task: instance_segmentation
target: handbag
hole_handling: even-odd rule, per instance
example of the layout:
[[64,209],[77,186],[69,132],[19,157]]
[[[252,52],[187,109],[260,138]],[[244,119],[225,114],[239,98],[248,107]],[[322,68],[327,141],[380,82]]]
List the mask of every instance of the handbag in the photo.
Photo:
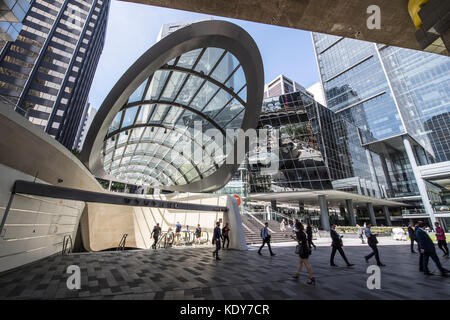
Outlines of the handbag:
[[[296,247],[295,252],[296,254],[300,255],[304,255],[304,249],[303,245],[298,244]],[[307,248],[307,253],[309,256],[312,252],[310,248]]]

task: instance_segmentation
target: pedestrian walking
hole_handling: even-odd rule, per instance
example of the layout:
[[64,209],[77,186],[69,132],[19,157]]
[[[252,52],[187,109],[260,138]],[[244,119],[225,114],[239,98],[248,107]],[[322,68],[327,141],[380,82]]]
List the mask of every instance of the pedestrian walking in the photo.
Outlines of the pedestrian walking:
[[285,221],[284,217],[280,223],[280,230],[284,235],[284,237],[287,237],[286,230],[286,219]]
[[306,232],[308,243],[309,248],[314,247],[314,249],[315,251],[317,247],[316,246],[313,242],[313,234],[312,227],[310,223],[310,222],[307,223]]
[[202,243],[200,243],[201,241],[201,236],[202,232],[200,224],[199,223],[195,231],[195,238],[196,236],[195,243],[198,245]]
[[159,223],[157,223],[154,227],[152,231],[151,236],[153,237],[154,241],[152,247],[155,251],[157,249],[156,246],[159,238],[160,232],[161,234],[161,229],[159,225]]
[[419,251],[423,254],[422,264],[422,268],[425,275],[434,275],[429,271],[428,267],[429,257],[434,261],[442,276],[446,277],[449,270],[443,268],[438,257],[436,253],[435,246],[428,234],[424,229],[424,225],[422,221],[419,221],[415,233],[418,243],[419,247]]
[[179,245],[180,244],[181,230],[182,226],[178,221],[175,226],[175,245]]
[[447,244],[445,232],[438,222],[435,222],[435,226],[436,236],[438,242],[438,246],[444,253],[443,257],[445,258],[449,258],[449,250]]
[[269,225],[268,222],[265,222],[265,226],[261,229],[261,237],[263,242],[261,246],[258,251],[258,254],[261,255],[261,251],[265,244],[267,244],[271,256],[275,256],[275,255],[272,251],[270,243],[271,235],[269,234],[268,225]]
[[225,242],[227,242],[227,248],[228,250],[230,241],[229,237],[230,229],[228,221],[223,228],[222,231],[223,243],[222,248],[225,249]]
[[363,230],[359,224],[356,224],[357,229],[358,237],[359,238],[361,239],[361,243],[364,244],[365,244],[364,237],[363,233],[364,234]]
[[219,257],[219,251],[221,247],[221,238],[222,238],[220,226],[220,222],[218,222],[217,221],[216,226],[214,229],[212,243],[215,244],[216,248],[216,249],[213,253],[213,257],[215,257],[217,261],[221,260]]
[[347,265],[349,267],[354,266],[348,260],[342,248],[343,244],[342,237],[336,230],[336,225],[332,224],[330,228],[330,235],[332,240],[331,247],[332,245],[332,250],[330,258],[330,266],[336,267],[338,266],[334,263],[334,259],[336,251],[338,251],[343,259]]
[[411,253],[416,253],[414,249],[414,244],[415,240],[417,243],[416,234],[415,236],[415,231],[413,223],[409,223],[408,228],[408,233],[410,240],[410,247]]
[[311,249],[309,248],[308,243],[307,236],[304,231],[304,226],[299,222],[297,222],[296,225],[297,232],[296,233],[298,244],[296,248],[296,252],[299,256],[299,263],[296,272],[293,276],[297,280],[304,264],[309,275],[309,279],[306,283],[311,285],[315,284],[315,279],[312,273],[312,269],[309,262],[309,257],[311,253]]
[[379,252],[377,246],[378,241],[377,238],[377,234],[373,234],[370,229],[371,229],[371,224],[367,222],[365,230],[365,235],[367,239],[367,242],[372,251],[369,255],[365,256],[365,259],[368,264],[370,258],[375,255],[376,260],[378,266],[386,266],[380,261]]

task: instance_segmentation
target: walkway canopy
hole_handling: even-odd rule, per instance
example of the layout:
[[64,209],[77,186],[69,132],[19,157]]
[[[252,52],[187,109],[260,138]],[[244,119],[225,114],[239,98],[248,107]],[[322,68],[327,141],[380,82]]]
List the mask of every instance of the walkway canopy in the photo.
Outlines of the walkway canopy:
[[323,194],[330,206],[345,206],[345,200],[352,200],[354,205],[365,205],[370,203],[374,206],[401,207],[408,207],[409,205],[401,202],[386,200],[363,195],[336,190],[308,190],[291,192],[263,193],[249,195],[248,199],[252,200],[269,201],[275,200],[281,203],[293,203],[297,204],[300,202],[311,205],[318,205],[319,203],[318,197]]
[[247,32],[232,23],[221,21],[203,21],[183,28],[165,37],[140,57],[119,80],[104,101],[89,130],[82,153],[82,159],[91,171],[98,177],[178,191],[205,192],[217,190],[227,183],[241,162],[229,158],[236,156],[231,151],[237,147],[236,137],[226,135],[228,129],[255,129],[261,109],[264,83],[262,60],[256,44]]

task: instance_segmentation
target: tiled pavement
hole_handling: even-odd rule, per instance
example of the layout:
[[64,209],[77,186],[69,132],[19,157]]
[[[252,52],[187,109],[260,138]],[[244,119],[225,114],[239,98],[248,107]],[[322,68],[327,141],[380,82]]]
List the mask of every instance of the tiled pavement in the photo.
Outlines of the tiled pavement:
[[[217,262],[213,260],[211,247],[177,249],[162,249],[156,252],[144,250],[140,251],[107,252],[50,257],[37,263],[0,276],[0,299],[243,299],[247,300],[256,299],[450,299],[450,278],[443,278],[439,276],[425,276],[417,270],[418,255],[409,254],[409,245],[379,245],[382,260],[387,266],[382,269],[380,290],[367,290],[366,282],[369,275],[366,271],[367,265],[362,257],[371,251],[366,245],[362,246],[355,242],[344,247],[351,262],[357,264],[351,268],[342,267],[334,268],[329,266],[329,255],[331,250],[328,245],[319,246],[313,253],[310,260],[317,282],[315,286],[305,284],[307,277],[304,270],[298,281],[291,278],[297,266],[298,257],[293,253],[293,245],[279,245],[274,247],[276,257],[269,257],[265,248],[262,256],[257,255],[255,246],[247,251],[221,251],[222,261]],[[81,290],[67,290],[66,282],[69,275],[65,271],[69,265],[78,265],[81,270]],[[336,264],[343,266],[343,262],[337,253]],[[441,259],[445,267],[450,268],[450,261]],[[432,271],[437,269],[431,260],[430,265]]]

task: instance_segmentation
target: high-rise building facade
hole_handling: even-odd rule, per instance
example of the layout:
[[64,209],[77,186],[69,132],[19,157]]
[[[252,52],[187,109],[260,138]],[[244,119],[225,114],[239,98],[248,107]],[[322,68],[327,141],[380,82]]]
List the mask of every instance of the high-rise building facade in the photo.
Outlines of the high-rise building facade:
[[82,150],[82,147],[88,131],[97,111],[97,110],[92,107],[91,107],[89,102],[87,102],[82,116],[73,147],[73,149],[78,150]]
[[432,212],[429,194],[433,188],[427,188],[416,167],[450,160],[450,127],[448,122],[450,109],[450,58],[443,56],[417,51],[322,34],[313,33],[312,37],[317,59],[327,107],[348,119],[361,129],[361,141],[363,146],[380,154],[383,168],[388,172],[387,183],[389,196],[419,206],[423,205],[426,212]]
[[23,21],[23,27],[15,42],[6,42],[3,49],[0,62],[0,94],[14,105],[15,110],[20,113],[30,121],[55,138],[68,148],[72,149],[87,100],[88,94],[104,43],[110,0],[35,0]]
[[267,98],[281,95],[294,92],[301,91],[308,95],[312,95],[308,92],[307,92],[305,88],[298,83],[290,79],[283,75],[280,75],[266,85],[265,84],[264,93],[264,98]]
[[[254,152],[250,153],[248,166],[250,193],[289,191],[299,191],[303,189],[322,190],[340,190],[363,195],[381,198],[386,198],[386,191],[384,173],[377,154],[369,152],[370,158],[366,155],[366,151],[361,145],[357,127],[341,116],[321,105],[303,91],[295,92],[264,99],[259,121],[258,128],[266,128],[276,140],[268,143],[270,152],[278,155],[278,170],[274,173],[263,173],[263,165],[256,161],[252,161],[252,157],[262,159],[263,155]],[[377,177],[371,174],[372,167]]]

